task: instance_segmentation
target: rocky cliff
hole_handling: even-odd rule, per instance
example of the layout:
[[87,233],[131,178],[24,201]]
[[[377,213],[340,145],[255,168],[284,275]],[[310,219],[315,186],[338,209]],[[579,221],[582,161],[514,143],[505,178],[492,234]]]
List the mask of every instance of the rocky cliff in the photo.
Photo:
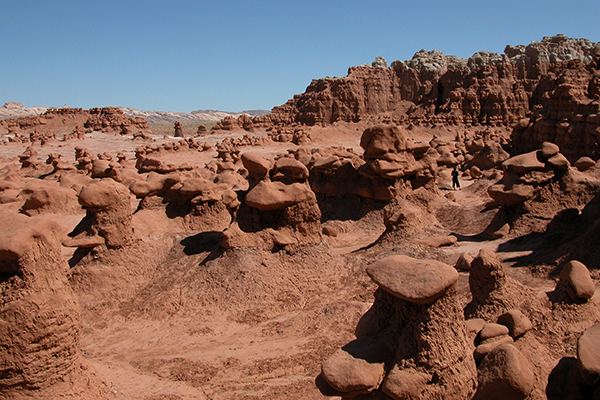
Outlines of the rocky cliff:
[[254,126],[285,125],[294,123],[308,125],[329,125],[339,121],[354,122],[385,117],[399,124],[495,125],[514,127],[514,147],[520,151],[536,149],[545,141],[556,142],[570,159],[584,155],[599,158],[598,143],[600,139],[600,44],[584,39],[573,39],[558,35],[528,45],[506,46],[504,54],[481,51],[466,59],[445,55],[438,51],[418,51],[411,60],[392,62],[390,67],[380,56],[370,65],[351,67],[345,77],[329,77],[313,80],[304,93],[295,96],[286,103],[273,109],[270,115],[251,119]]
[[[283,105],[272,109],[271,118],[273,122],[297,122],[309,125],[328,124],[338,121],[355,121],[385,113],[401,121],[479,124],[513,124],[540,108],[557,107],[556,101],[550,101],[562,75],[569,74],[568,83],[577,87],[572,94],[582,101],[592,102],[598,94],[598,60],[600,56],[600,45],[585,39],[572,39],[562,36],[554,36],[523,46],[507,46],[503,55],[484,51],[476,53],[469,59],[447,56],[436,50],[417,52],[411,60],[392,62],[390,66],[380,57],[373,64],[349,68],[348,75],[342,78],[334,77],[313,80],[304,93],[296,96]],[[564,71],[577,70],[575,74]]]

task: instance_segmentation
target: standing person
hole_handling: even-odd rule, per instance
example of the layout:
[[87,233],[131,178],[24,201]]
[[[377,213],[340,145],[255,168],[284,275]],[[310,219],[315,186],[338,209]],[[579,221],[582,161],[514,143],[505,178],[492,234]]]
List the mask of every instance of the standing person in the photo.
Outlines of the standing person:
[[460,183],[458,177],[459,177],[459,173],[457,169],[457,166],[455,166],[452,172],[452,185],[453,189],[457,188],[460,189]]

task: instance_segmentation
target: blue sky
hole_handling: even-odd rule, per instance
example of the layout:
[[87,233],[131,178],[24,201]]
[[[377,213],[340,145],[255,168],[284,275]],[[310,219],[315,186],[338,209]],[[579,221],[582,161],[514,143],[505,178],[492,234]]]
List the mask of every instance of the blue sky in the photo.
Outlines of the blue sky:
[[295,94],[302,93],[314,78],[346,75],[348,67],[372,62],[378,55],[389,61],[410,59],[419,49],[436,50],[466,58],[478,51],[485,50],[502,53],[506,45],[528,44],[559,33],[600,42],[600,1],[427,1],[350,0],[344,1],[311,0],[305,1],[167,1],[5,0],[0,3],[0,35],[2,39],[0,62],[0,103],[16,101],[28,106],[57,106],[84,107],[121,106],[149,110],[189,112],[200,109],[235,111],[271,108],[284,103]]

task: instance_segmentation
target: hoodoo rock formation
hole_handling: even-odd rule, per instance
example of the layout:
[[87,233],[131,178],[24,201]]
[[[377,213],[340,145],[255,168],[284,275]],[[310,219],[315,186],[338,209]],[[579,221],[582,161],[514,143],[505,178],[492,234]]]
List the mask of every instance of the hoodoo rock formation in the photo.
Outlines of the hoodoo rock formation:
[[67,280],[67,264],[61,255],[59,242],[60,228],[50,221],[3,213],[0,218],[4,227],[11,226],[10,231],[3,231],[0,237],[0,322],[0,396],[9,399],[41,399],[72,398],[96,400],[115,398],[108,388],[82,360],[79,351],[79,325],[80,313],[77,300]]
[[321,399],[323,395],[361,400],[442,399],[596,400],[600,398],[600,311],[597,287],[600,265],[600,152],[600,45],[559,35],[525,46],[507,46],[503,55],[480,51],[467,60],[422,49],[411,60],[388,63],[379,56],[372,64],[349,68],[347,77],[315,79],[305,91],[263,117],[227,116],[209,131],[201,124],[197,138],[187,137],[189,118],[153,134],[144,120],[126,117],[120,109],[53,109],[34,117],[4,120],[0,124],[0,375],[0,399],[57,398],[162,400],[167,399]]
[[63,140],[71,138],[72,136],[81,138],[83,128],[110,133],[132,134],[136,132],[148,132],[149,128],[147,121],[142,118],[130,118],[125,115],[122,110],[116,107],[93,108],[88,110],[77,108],[70,108],[65,107],[49,109],[44,113],[39,115],[16,118],[11,118],[0,121],[0,127],[5,129],[13,135],[12,140],[23,142],[43,142],[50,139]]

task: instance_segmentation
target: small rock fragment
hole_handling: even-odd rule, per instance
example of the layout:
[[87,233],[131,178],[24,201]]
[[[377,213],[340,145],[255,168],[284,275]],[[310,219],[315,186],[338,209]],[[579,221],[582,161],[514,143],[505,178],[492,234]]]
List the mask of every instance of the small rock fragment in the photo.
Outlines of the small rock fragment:
[[462,271],[467,271],[471,269],[471,262],[472,262],[474,258],[471,254],[467,253],[464,253],[459,256],[454,266],[457,270]]

